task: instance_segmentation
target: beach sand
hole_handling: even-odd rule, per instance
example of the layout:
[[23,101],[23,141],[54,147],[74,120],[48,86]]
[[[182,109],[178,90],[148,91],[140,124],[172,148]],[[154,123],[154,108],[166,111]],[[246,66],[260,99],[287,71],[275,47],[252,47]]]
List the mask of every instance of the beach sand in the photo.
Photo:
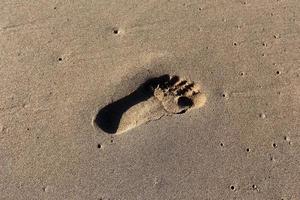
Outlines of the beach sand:
[[[170,199],[223,200],[232,199],[255,200],[300,200],[300,2],[296,0],[192,0],[188,1],[170,0],[149,0],[33,1],[1,0],[0,8],[0,200],[53,200],[127,200]],[[100,110],[135,92],[145,81],[165,74],[189,80],[201,86],[200,93],[206,96],[201,105],[194,109],[187,108],[182,114],[178,109],[162,115],[162,96],[170,95],[165,90],[157,95],[149,94],[149,99],[158,98],[160,103],[144,106],[145,101],[132,107],[131,111],[120,117],[126,118],[125,128],[115,134],[109,133],[94,122]]]

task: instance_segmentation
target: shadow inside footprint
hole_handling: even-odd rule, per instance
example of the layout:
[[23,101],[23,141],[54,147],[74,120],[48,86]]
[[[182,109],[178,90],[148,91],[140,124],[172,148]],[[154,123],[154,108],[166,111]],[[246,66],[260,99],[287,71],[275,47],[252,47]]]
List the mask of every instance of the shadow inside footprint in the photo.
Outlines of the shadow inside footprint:
[[122,116],[129,108],[139,103],[147,100],[153,96],[154,90],[158,85],[161,87],[168,87],[170,79],[170,75],[162,75],[162,76],[154,78],[148,80],[139,87],[133,92],[127,96],[124,97],[102,108],[98,113],[94,121],[97,126],[107,133],[112,134],[116,133]]

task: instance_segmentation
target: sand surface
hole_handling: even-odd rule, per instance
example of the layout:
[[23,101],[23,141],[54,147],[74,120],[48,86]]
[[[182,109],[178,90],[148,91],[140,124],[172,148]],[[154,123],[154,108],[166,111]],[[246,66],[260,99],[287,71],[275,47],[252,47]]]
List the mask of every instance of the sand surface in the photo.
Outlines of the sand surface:
[[[7,200],[130,200],[167,199],[225,200],[229,199],[246,200],[300,200],[300,0],[294,0],[123,0],[60,1],[48,0],[1,0],[0,7],[0,200]],[[204,106],[182,114],[173,114],[147,122],[121,134],[107,134],[92,122],[100,109],[133,92],[146,80],[163,74],[176,75],[187,78],[200,84],[207,98]]]

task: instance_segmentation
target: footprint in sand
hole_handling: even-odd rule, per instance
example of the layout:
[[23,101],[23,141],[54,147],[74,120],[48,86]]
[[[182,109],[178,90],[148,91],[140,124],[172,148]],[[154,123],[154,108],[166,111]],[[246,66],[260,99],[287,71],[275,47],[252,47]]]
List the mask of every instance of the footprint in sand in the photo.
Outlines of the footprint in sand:
[[185,113],[186,111],[202,107],[206,101],[206,95],[201,90],[199,85],[176,76],[163,75],[159,77],[148,80],[133,92],[127,96],[102,108],[98,113],[94,121],[95,124],[104,131],[111,134],[121,134],[133,128],[141,125],[147,122],[159,119],[164,116],[168,115]]

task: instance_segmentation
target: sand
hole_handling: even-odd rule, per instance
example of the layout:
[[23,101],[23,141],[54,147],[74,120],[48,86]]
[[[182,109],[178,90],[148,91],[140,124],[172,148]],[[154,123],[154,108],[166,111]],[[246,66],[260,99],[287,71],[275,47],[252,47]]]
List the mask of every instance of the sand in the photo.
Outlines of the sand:
[[[215,200],[226,199],[261,200],[300,200],[300,43],[300,2],[296,0],[216,0],[208,1],[150,0],[34,1],[1,0],[0,8],[0,199],[27,200],[52,199],[85,200],[184,199]],[[137,126],[131,126],[120,134],[109,134],[94,124],[94,120],[101,109],[131,94],[146,81],[165,74],[176,75],[199,84],[207,100],[200,107],[181,114],[174,113],[144,121]],[[136,105],[134,113],[150,113],[144,106]]]

